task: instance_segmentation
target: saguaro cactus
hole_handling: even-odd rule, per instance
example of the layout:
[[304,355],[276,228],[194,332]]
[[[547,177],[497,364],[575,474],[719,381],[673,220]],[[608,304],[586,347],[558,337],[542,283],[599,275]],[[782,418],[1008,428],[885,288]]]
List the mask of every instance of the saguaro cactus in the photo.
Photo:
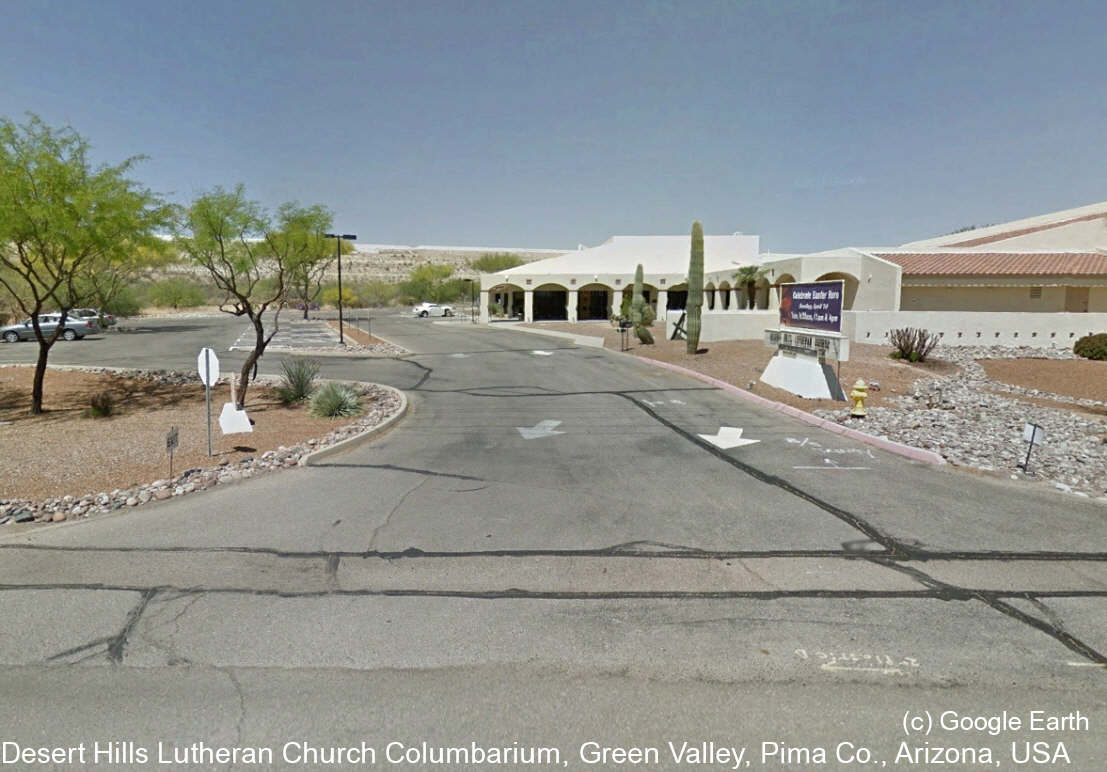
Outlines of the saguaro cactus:
[[687,345],[686,350],[689,355],[697,352],[701,329],[701,316],[703,299],[704,269],[704,245],[702,224],[696,220],[692,226],[690,260],[688,272],[686,310],[686,331]]
[[655,318],[653,310],[646,302],[643,291],[644,273],[642,264],[637,264],[629,316],[634,328],[637,337],[644,344],[653,344],[654,340],[649,329]]

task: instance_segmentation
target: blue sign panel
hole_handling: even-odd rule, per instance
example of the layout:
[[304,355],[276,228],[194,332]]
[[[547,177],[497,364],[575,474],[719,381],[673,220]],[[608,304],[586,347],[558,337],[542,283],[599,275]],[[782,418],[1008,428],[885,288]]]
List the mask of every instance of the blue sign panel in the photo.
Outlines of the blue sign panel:
[[782,291],[780,310],[780,324],[784,326],[837,332],[841,331],[841,316],[844,282],[840,280],[821,282],[787,284],[781,285]]

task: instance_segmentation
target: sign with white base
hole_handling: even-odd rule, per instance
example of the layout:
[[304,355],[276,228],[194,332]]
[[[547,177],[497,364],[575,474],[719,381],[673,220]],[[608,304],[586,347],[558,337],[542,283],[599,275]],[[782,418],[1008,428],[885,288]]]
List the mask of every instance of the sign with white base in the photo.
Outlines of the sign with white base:
[[224,435],[235,433],[252,433],[252,425],[245,410],[237,408],[237,403],[234,376],[230,380],[232,401],[224,404],[219,420],[220,427]]
[[845,401],[845,396],[835,372],[826,361],[827,357],[848,362],[849,352],[849,339],[839,333],[781,328],[765,330],[765,345],[777,349],[777,354],[771,359],[760,377],[760,381],[805,398]]
[[224,435],[236,433],[248,433],[252,432],[252,426],[245,410],[237,409],[233,402],[224,403],[219,419],[219,425]]

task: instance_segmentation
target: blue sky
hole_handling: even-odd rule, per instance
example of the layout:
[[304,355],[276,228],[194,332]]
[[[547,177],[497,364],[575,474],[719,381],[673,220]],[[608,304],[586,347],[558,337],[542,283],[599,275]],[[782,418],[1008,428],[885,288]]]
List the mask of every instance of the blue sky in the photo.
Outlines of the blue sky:
[[251,196],[271,208],[286,200],[326,204],[336,212],[336,227],[364,241],[556,248],[598,243],[613,234],[684,233],[698,217],[708,233],[755,232],[773,252],[820,250],[848,244],[886,245],[1107,199],[1107,80],[1102,76],[1107,9],[1101,2],[733,2],[683,1],[407,2],[88,0],[6,0],[0,36],[0,114],[21,122],[32,111],[52,125],[69,124],[93,143],[98,160],[114,162],[139,153],[150,157],[134,173],[143,183],[181,203],[215,185],[245,184]]

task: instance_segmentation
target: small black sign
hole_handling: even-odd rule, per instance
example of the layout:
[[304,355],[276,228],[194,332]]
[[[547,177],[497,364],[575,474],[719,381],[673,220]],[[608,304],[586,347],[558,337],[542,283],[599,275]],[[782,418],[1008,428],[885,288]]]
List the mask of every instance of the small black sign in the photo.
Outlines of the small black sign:
[[172,452],[179,447],[179,429],[175,425],[168,433],[166,439],[166,444],[167,452]]

